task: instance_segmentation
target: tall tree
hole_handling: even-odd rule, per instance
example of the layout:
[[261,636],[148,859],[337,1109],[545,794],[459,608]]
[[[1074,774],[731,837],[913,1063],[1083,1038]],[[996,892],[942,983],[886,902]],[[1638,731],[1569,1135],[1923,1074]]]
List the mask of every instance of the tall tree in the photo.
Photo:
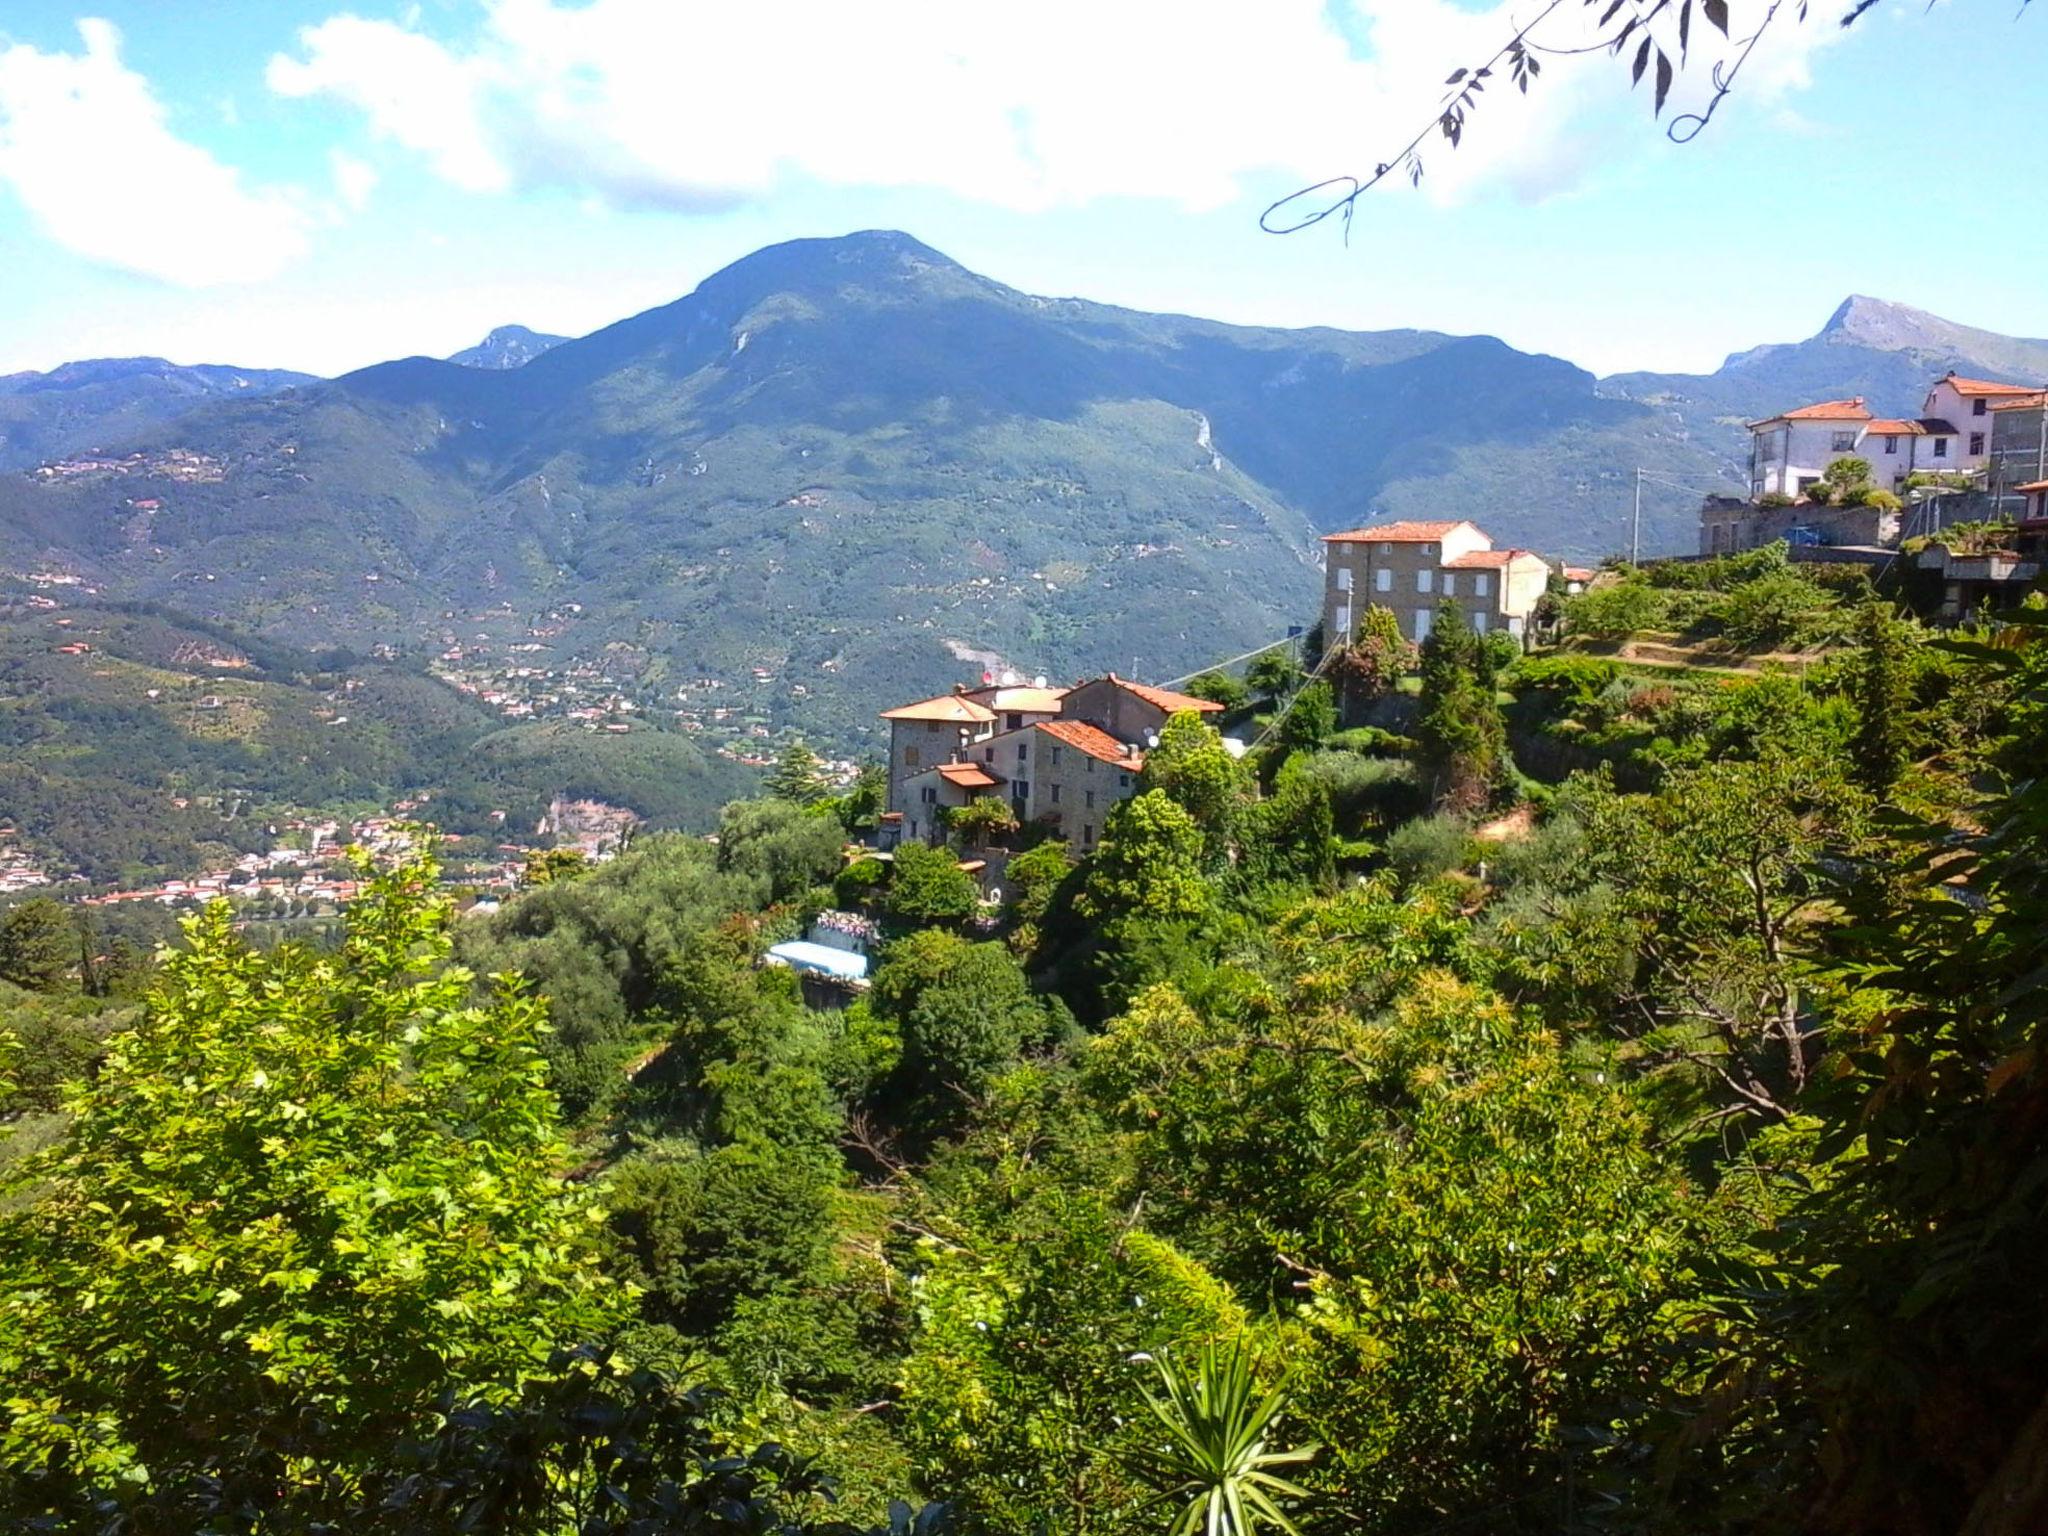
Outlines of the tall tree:
[[1505,769],[1505,728],[1495,693],[1491,658],[1454,600],[1442,603],[1420,652],[1421,694],[1416,733],[1435,805],[1440,810],[1467,812],[1479,809],[1490,798]]
[[0,915],[0,979],[32,991],[51,991],[61,987],[82,956],[79,931],[62,905],[49,897],[35,897],[12,906]]
[[513,990],[476,1003],[469,973],[444,967],[450,908],[424,855],[371,882],[337,954],[246,947],[224,902],[187,924],[189,951],[168,958],[143,1020],[120,1040],[78,1102],[70,1141],[33,1165],[28,1199],[0,1221],[0,1467],[16,1487],[83,1485],[120,1501],[180,1479],[217,1480],[306,1520],[345,1505],[366,1474],[428,1428],[443,1392],[507,1393],[545,1367],[557,1345],[602,1336],[619,1314],[589,1255],[585,1203],[560,1178],[566,1159],[538,1045],[541,1005]]
[[814,805],[826,797],[828,790],[821,761],[816,752],[799,738],[785,748],[764,783],[768,796],[805,806]]
[[1906,630],[1883,600],[1874,598],[1862,606],[1856,623],[1859,649],[1854,662],[1853,690],[1859,713],[1852,751],[1858,780],[1867,791],[1880,798],[1889,795],[1910,755],[1909,709],[1911,684]]
[[1148,753],[1140,780],[1140,791],[1158,789],[1189,813],[1203,834],[1206,861],[1215,866],[1225,862],[1247,791],[1244,771],[1223,744],[1222,737],[1193,710],[1173,714],[1161,731],[1157,747]]

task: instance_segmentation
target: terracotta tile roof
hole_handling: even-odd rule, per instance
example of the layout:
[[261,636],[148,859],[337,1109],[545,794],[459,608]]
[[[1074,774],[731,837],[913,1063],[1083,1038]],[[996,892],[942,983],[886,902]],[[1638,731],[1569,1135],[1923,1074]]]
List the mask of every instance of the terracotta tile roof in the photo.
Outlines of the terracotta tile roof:
[[962,788],[990,788],[1004,782],[981,764],[971,763],[948,763],[939,766],[936,771],[946,781]]
[[1780,421],[1825,420],[1847,420],[1862,421],[1870,419],[1870,412],[1866,409],[1864,397],[1853,397],[1846,399],[1820,402],[1792,409],[1750,424],[1753,428]]
[[1917,423],[1923,432],[1932,435],[1958,435],[1958,430],[1953,423],[1941,418],[1919,418]]
[[1185,711],[1208,712],[1219,711],[1224,707],[1215,702],[1165,689],[1137,683],[1110,673],[1106,680],[1170,714]]
[[2040,480],[2019,485],[2013,488],[2017,493],[2030,493],[2048,491],[2048,480]]
[[1961,377],[1951,371],[1940,382],[1945,382],[1959,394],[1964,396],[2021,395],[2037,393],[2039,386],[2021,385]]
[[998,712],[1057,713],[1060,701],[1068,690],[1062,688],[1011,685],[971,690],[971,697]]
[[1478,528],[1467,520],[1429,521],[1402,520],[1324,536],[1322,542],[1438,542],[1447,534],[1459,528],[1472,527],[1476,533]]
[[2048,399],[2048,392],[2036,391],[2024,395],[1994,402],[1988,408],[1993,411],[1998,411],[2040,408]]
[[1597,574],[1596,569],[1567,565],[1562,568],[1562,573],[1568,581],[1573,580],[1583,582],[1592,580]]
[[887,720],[933,721],[960,724],[985,724],[994,720],[994,714],[983,705],[957,694],[946,694],[882,712],[880,718]]
[[1874,418],[1867,423],[1866,432],[1875,435],[1921,435],[1925,432],[1918,422],[1911,420]]
[[1442,562],[1443,568],[1453,570],[1473,568],[1500,569],[1505,568],[1515,561],[1526,559],[1542,559],[1531,551],[1520,549],[1507,549],[1470,552]]
[[1034,728],[1101,761],[1136,767],[1142,766],[1142,755],[1131,751],[1109,734],[1086,722],[1071,720],[1057,720],[1038,723]]

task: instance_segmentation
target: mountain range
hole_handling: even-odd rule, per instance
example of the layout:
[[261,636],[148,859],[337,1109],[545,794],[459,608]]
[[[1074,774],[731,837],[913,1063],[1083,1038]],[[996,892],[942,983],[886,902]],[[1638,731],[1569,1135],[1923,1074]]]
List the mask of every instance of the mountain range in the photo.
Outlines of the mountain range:
[[[1905,412],[1939,371],[2048,378],[2048,342],[2006,338],[1872,299],[1852,298],[1808,341],[1736,353],[1713,375],[1593,374],[1487,337],[1252,328],[1026,294],[975,274],[905,234],[876,231],[769,247],[710,277],[687,297],[571,341],[508,327],[453,359],[406,358],[323,382],[281,373],[104,362],[0,381],[0,465],[33,472],[0,475],[0,570],[66,572],[105,589],[307,643],[441,645],[489,619],[501,636],[548,613],[574,613],[574,635],[544,643],[651,654],[676,678],[769,675],[787,683],[772,722],[847,737],[884,701],[943,684],[990,655],[1060,676],[1113,667],[1165,678],[1279,635],[1317,606],[1316,534],[1384,517],[1471,516],[1503,542],[1588,560],[1620,547],[1636,465],[1697,490],[1741,485],[1746,419],[1810,398],[1858,394]],[[1645,549],[1691,547],[1695,494],[1661,487],[1645,497]],[[91,447],[120,453],[59,472],[37,466]]]

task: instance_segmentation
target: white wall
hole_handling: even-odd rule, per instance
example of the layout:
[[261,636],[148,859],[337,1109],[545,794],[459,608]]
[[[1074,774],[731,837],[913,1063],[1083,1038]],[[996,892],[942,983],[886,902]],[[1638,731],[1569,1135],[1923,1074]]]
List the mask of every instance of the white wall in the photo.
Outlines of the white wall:
[[[1976,400],[1960,395],[1946,379],[1936,383],[1927,396],[1922,415],[1946,419],[1957,428],[1958,438],[1951,444],[1948,459],[1936,460],[1931,457],[1931,444],[1924,445],[1919,469],[1981,470],[1988,462],[1993,417],[1989,407],[1998,397],[1980,397]],[[1973,455],[1969,451],[1971,435],[1978,433],[1984,436],[1983,451]],[[1985,406],[1983,416],[1972,414],[1977,403]]]

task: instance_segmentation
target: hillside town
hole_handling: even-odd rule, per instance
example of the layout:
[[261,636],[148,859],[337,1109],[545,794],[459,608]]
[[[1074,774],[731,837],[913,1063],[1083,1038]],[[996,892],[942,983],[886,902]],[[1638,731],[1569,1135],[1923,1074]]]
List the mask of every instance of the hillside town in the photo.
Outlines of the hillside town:
[[1965,377],[1952,370],[1931,382],[1915,415],[1880,416],[1862,396],[1808,403],[1750,423],[1750,495],[1745,499],[1709,495],[1701,504],[1698,551],[1703,557],[1731,553],[1784,540],[1799,559],[1883,565],[1903,556],[1943,585],[1943,611],[1952,618],[1982,606],[2008,607],[2033,583],[2048,555],[2048,385]]

